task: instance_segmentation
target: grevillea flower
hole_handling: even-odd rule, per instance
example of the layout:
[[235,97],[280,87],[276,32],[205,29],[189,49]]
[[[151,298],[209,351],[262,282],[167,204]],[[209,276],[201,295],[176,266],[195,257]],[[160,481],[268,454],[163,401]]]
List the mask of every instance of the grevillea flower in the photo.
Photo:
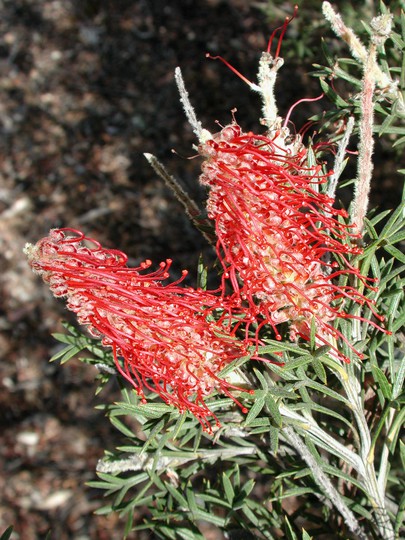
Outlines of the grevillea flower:
[[[234,122],[200,145],[199,150],[205,160],[202,167],[201,183],[210,187],[207,205],[208,216],[214,221],[218,239],[217,252],[224,269],[224,279],[230,282],[242,301],[248,304],[251,312],[257,319],[260,327],[270,323],[278,339],[282,339],[277,327],[280,323],[289,323],[291,339],[302,337],[309,340],[312,325],[315,324],[317,344],[329,344],[340,358],[347,359],[336,347],[336,339],[341,338],[347,341],[331,324],[337,318],[359,318],[344,311],[345,299],[372,308],[372,303],[350,285],[337,286],[334,281],[342,275],[355,275],[365,285],[367,280],[348,263],[347,255],[362,253],[353,241],[358,238],[344,222],[347,212],[333,208],[334,200],[320,192],[320,187],[327,179],[319,164],[308,165],[308,152],[298,137],[291,139],[286,128],[270,130],[268,136],[246,133]],[[340,258],[342,270],[336,262],[326,262],[325,255],[333,253]]]
[[[247,354],[246,345],[234,337],[237,325],[231,331],[228,316],[229,307],[221,296],[206,291],[179,286],[186,273],[178,281],[163,285],[169,276],[170,260],[162,263],[157,271],[144,273],[152,264],[147,260],[137,268],[128,268],[126,255],[120,251],[102,248],[99,243],[72,229],[54,229],[34,246],[28,244],[26,251],[32,269],[46,281],[55,296],[66,298],[68,308],[76,313],[81,324],[87,325],[91,334],[102,339],[103,345],[112,347],[117,369],[137,390],[144,400],[143,388],[147,388],[159,394],[168,404],[172,404],[181,411],[189,411],[198,418],[205,427],[209,426],[207,418],[214,415],[203,400],[215,390],[225,394],[241,405],[231,394],[230,390],[237,388],[218,376],[219,372],[232,361]],[[213,316],[215,310],[223,314],[215,320]]]

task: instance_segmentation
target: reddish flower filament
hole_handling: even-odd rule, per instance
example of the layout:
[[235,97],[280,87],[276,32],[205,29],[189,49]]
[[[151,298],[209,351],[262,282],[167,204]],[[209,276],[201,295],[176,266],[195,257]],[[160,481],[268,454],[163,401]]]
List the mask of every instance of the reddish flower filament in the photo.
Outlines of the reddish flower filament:
[[[28,251],[31,266],[50,286],[52,292],[57,296],[66,297],[68,308],[76,313],[81,324],[87,325],[91,334],[102,339],[103,345],[112,347],[117,369],[137,390],[144,400],[144,388],[157,392],[165,401],[183,411],[187,410],[196,416],[206,429],[210,429],[208,417],[216,418],[204,401],[215,389],[231,398],[242,408],[241,404],[230,391],[240,389],[218,376],[219,372],[232,361],[247,354],[247,343],[237,340],[235,334],[238,324],[231,327],[229,316],[231,309],[222,297],[211,292],[179,286],[186,273],[177,281],[166,284],[161,283],[169,277],[170,260],[160,264],[159,270],[145,274],[140,273],[151,266],[151,261],[146,261],[137,268],[127,268],[127,256],[120,251],[104,249],[97,242],[72,229],[55,229]],[[216,321],[213,316],[214,312],[219,314]]]
[[[355,352],[354,348],[342,334],[332,327],[331,322],[337,318],[366,319],[344,312],[344,301],[352,301],[360,306],[365,305],[377,316],[370,300],[352,287],[335,283],[336,277],[353,276],[370,289],[369,280],[348,262],[347,256],[362,253],[352,241],[359,236],[351,230],[351,226],[337,220],[347,218],[346,211],[333,208],[334,200],[319,191],[319,187],[328,180],[318,164],[306,166],[307,150],[297,141],[289,141],[284,130],[276,130],[271,137],[242,132],[238,125],[232,123],[200,147],[200,152],[205,158],[201,182],[210,188],[207,204],[209,218],[214,220],[218,239],[217,253],[224,269],[223,282],[229,281],[242,302],[246,302],[260,329],[269,324],[273,329],[278,340],[282,338],[276,327],[285,321],[290,324],[291,337],[299,336],[309,339],[311,320],[315,320],[319,344],[328,344],[344,361],[348,359],[335,347],[335,338],[342,339]],[[333,252],[341,261],[342,269],[336,271],[337,262],[327,263],[323,256]]]

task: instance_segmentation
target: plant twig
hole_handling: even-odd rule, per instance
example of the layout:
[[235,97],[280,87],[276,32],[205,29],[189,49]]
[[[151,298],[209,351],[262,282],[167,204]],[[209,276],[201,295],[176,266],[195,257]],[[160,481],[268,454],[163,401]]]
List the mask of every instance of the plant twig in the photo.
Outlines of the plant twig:
[[385,505],[384,490],[384,485],[378,484],[374,461],[374,454],[371,443],[371,437],[369,427],[364,413],[365,409],[360,380],[360,365],[356,365],[356,360],[344,367],[347,377],[340,377],[341,383],[350,402],[359,433],[360,441],[359,456],[363,463],[364,467],[363,482],[365,486],[367,495],[374,510],[377,524],[382,538],[386,540],[394,540],[396,536]]
[[283,428],[284,433],[310,469],[314,479],[320,488],[322,492],[332,503],[342,516],[349,529],[353,533],[361,540],[367,540],[367,536],[364,532],[354,514],[347,506],[342,497],[336,489],[328,477],[324,472],[297,433],[288,425]]
[[361,100],[360,136],[357,179],[355,187],[355,191],[352,210],[352,222],[358,228],[359,233],[363,233],[364,223],[364,219],[367,212],[373,167],[373,162],[372,157],[374,146],[373,132],[374,116],[374,106],[373,99],[375,88],[375,80],[373,76],[373,67],[376,63],[376,45],[372,42],[367,60],[364,66],[363,86]]
[[343,171],[346,152],[349,140],[353,131],[355,120],[353,116],[350,116],[348,120],[345,132],[342,138],[339,142],[338,149],[335,160],[333,170],[333,174],[331,175],[327,191],[327,195],[335,200],[335,194],[338,181]]
[[189,196],[175,178],[171,175],[168,172],[161,162],[152,154],[148,153],[144,153],[144,156],[155,171],[164,181],[167,186],[171,189],[178,200],[184,208],[187,215],[195,226],[201,232],[204,237],[211,245],[215,245],[215,234],[210,232],[213,228],[212,224],[208,219],[204,218],[197,204]]
[[332,437],[321,428],[318,425],[312,417],[304,417],[294,411],[283,405],[279,405],[280,414],[285,417],[300,423],[302,429],[311,439],[316,444],[322,447],[346,462],[361,475],[364,476],[365,472],[364,465],[357,454]]
[[[366,64],[369,55],[367,49],[353,31],[352,29],[346,26],[339,13],[335,12],[330,3],[325,0],[322,5],[322,10],[325,17],[331,25],[333,30],[337,36],[347,43],[354,58],[364,65]],[[403,111],[404,103],[402,94],[398,87],[398,81],[393,80],[375,63],[372,68],[372,75],[378,87],[384,90],[384,94],[391,99],[399,100],[399,105]],[[383,28],[383,32],[380,31],[380,36],[386,39],[391,31],[391,15],[387,14],[372,20],[378,25]]]

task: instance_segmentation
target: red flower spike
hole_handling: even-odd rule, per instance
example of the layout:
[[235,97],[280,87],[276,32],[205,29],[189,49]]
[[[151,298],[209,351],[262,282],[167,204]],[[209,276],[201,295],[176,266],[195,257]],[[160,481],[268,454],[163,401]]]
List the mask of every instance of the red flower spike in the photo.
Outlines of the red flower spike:
[[[346,255],[362,253],[352,242],[358,235],[351,232],[351,227],[337,220],[347,216],[346,211],[333,208],[334,200],[318,191],[318,186],[328,180],[318,164],[307,166],[307,151],[298,138],[290,140],[287,128],[276,129],[268,136],[245,133],[235,123],[224,128],[210,140],[200,145],[200,153],[205,159],[202,168],[201,183],[210,187],[207,205],[208,215],[215,223],[217,238],[217,253],[224,269],[223,280],[228,280],[242,300],[249,305],[252,316],[256,317],[260,328],[267,324],[273,328],[277,339],[282,339],[276,327],[282,323],[289,322],[291,338],[302,337],[309,340],[312,319],[316,325],[318,344],[328,344],[342,360],[348,360],[336,347],[336,338],[348,340],[330,324],[337,318],[360,318],[344,312],[344,299],[372,308],[372,302],[350,286],[338,287],[332,279],[340,275],[354,275],[366,286],[368,281],[359,271],[348,263]],[[323,256],[328,253],[336,253],[345,268],[335,271],[336,263],[326,263]]]
[[[152,265],[147,260],[137,268],[127,268],[127,256],[120,251],[101,248],[99,243],[72,229],[54,229],[34,246],[28,246],[26,250],[32,269],[48,283],[53,295],[67,298],[67,307],[76,313],[81,324],[87,325],[91,334],[102,339],[103,345],[112,347],[117,369],[137,390],[144,399],[143,388],[147,388],[159,394],[166,403],[173,405],[181,411],[190,411],[206,429],[210,430],[209,418],[216,418],[206,405],[205,398],[216,390],[230,397],[242,408],[241,404],[231,395],[231,390],[243,390],[218,377],[219,371],[234,360],[247,354],[247,344],[235,339],[236,325],[231,331],[228,314],[230,310],[223,298],[210,292],[178,286],[185,276],[172,283],[162,284],[169,276],[170,260],[160,264],[159,270],[146,274],[142,272]],[[225,314],[217,321],[207,316],[215,310],[220,310]]]

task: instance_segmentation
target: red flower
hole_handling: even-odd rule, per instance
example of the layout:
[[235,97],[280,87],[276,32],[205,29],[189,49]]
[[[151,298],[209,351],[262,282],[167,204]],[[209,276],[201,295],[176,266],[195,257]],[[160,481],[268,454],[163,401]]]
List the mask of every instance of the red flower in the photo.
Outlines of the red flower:
[[[225,300],[210,292],[178,286],[186,273],[176,282],[162,284],[169,276],[170,260],[160,264],[160,268],[155,272],[143,273],[152,263],[146,260],[139,268],[127,268],[127,256],[120,251],[101,248],[99,243],[72,229],[54,229],[34,246],[28,246],[26,250],[32,268],[48,283],[53,295],[67,298],[67,307],[76,313],[81,324],[87,325],[91,334],[102,338],[103,345],[112,347],[117,369],[137,390],[144,398],[143,386],[158,393],[165,401],[183,411],[187,410],[197,417],[204,426],[208,427],[207,417],[216,417],[205,404],[205,398],[215,390],[227,395],[240,405],[230,392],[235,387],[217,374],[232,361],[247,354],[246,345],[234,338],[237,325],[231,330],[228,316],[229,308]],[[213,318],[214,309],[222,313],[218,321]]]
[[[309,339],[311,324],[315,323],[317,343],[330,345],[341,358],[347,358],[336,349],[335,339],[340,337],[347,341],[331,324],[335,318],[357,317],[344,313],[345,299],[351,300],[361,305],[365,303],[371,307],[371,302],[352,287],[335,285],[335,279],[341,275],[356,275],[364,284],[367,280],[349,264],[345,255],[362,252],[352,242],[358,236],[350,232],[350,227],[337,219],[347,217],[347,212],[333,208],[334,200],[319,191],[326,179],[319,164],[308,166],[308,152],[298,138],[291,140],[285,127],[274,131],[269,137],[242,132],[238,124],[232,124],[201,145],[200,152],[205,159],[202,169],[201,182],[210,188],[207,204],[208,216],[214,220],[218,239],[217,252],[224,269],[224,280],[229,280],[240,298],[248,304],[251,312],[259,322],[259,328],[270,323],[278,339],[282,339],[276,326],[288,321],[292,340],[298,336]],[[338,256],[344,268],[339,271],[337,262],[327,263],[324,256],[330,252]]]

